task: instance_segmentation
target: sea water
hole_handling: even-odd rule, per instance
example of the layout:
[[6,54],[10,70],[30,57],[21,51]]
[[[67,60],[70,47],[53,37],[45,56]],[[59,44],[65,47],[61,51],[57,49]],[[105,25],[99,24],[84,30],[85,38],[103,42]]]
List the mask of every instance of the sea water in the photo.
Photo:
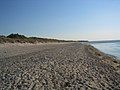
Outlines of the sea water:
[[115,56],[120,59],[120,42],[107,42],[105,43],[92,43],[93,46],[98,49],[107,54],[110,54]]

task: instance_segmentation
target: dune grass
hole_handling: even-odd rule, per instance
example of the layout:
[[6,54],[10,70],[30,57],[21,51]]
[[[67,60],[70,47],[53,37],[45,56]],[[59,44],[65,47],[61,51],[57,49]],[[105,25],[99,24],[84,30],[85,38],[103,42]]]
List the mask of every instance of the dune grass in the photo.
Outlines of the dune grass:
[[11,34],[7,36],[5,36],[1,35],[0,38],[0,43],[44,43],[55,42],[59,42],[57,43],[62,42],[76,42],[74,41],[68,41],[64,40],[52,39],[45,38],[33,37],[27,37],[23,35],[21,35],[17,33],[18,34]]

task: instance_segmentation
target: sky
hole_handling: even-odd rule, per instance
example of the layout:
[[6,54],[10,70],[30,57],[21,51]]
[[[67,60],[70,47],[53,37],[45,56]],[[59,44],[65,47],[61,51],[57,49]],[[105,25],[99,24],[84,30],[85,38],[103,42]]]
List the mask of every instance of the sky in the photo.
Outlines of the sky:
[[27,36],[33,36],[51,38],[61,39],[70,40],[107,40],[120,39],[120,0],[0,0],[0,35],[7,35],[12,33],[16,33],[23,34]]

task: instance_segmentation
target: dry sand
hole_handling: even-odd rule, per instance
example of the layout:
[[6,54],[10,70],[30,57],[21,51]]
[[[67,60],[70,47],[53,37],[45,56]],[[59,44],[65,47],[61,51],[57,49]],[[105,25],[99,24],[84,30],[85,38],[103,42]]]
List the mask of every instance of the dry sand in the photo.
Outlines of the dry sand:
[[57,43],[55,44],[35,44],[37,45],[29,44],[1,44],[0,47],[0,90],[120,90],[120,63],[113,58],[103,53],[91,46],[78,43]]

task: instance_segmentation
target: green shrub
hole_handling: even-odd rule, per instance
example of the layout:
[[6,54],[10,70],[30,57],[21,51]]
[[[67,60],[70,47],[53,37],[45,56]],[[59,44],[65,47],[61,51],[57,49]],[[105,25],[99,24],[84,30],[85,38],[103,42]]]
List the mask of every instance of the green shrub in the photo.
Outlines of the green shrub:
[[28,38],[23,35],[19,35],[18,33],[16,34],[11,34],[6,37],[11,38],[17,38],[21,39]]

